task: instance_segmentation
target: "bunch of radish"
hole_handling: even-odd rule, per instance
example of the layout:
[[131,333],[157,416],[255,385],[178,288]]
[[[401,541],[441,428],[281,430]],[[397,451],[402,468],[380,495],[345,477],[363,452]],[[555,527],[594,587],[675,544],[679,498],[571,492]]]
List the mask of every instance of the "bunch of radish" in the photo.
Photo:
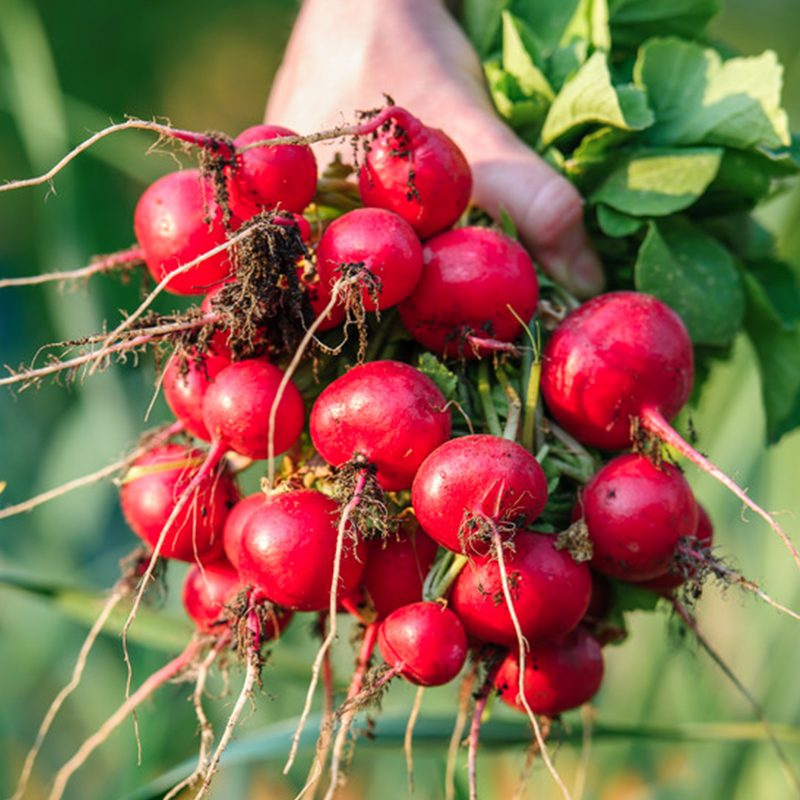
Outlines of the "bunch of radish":
[[[184,604],[198,631],[189,651],[158,680],[234,648],[248,665],[247,691],[257,679],[266,641],[279,648],[281,633],[297,614],[319,615],[323,640],[309,674],[309,705],[319,676],[334,693],[323,665],[343,614],[353,618],[363,640],[335,735],[321,733],[315,770],[330,766],[328,797],[343,784],[343,745],[356,712],[394,680],[425,687],[469,680],[475,695],[469,758],[478,750],[480,720],[492,695],[528,715],[544,758],[548,758],[539,719],[555,718],[592,700],[603,684],[605,648],[622,636],[619,598],[630,584],[678,604],[682,586],[695,596],[703,577],[720,566],[712,552],[712,525],[671,453],[682,453],[728,485],[792,545],[771,518],[668,426],[689,400],[694,378],[693,347],[680,316],[656,298],[623,288],[580,303],[541,277],[531,255],[511,236],[470,207],[470,167],[450,137],[391,105],[349,130],[361,145],[356,208],[319,210],[317,163],[309,146],[292,131],[260,124],[231,139],[174,132],[202,151],[201,167],[167,174],[143,192],[134,217],[137,245],[127,256],[144,262],[156,283],[170,293],[197,296],[157,382],[175,420],[165,435],[130,464],[120,479],[124,518],[143,546],[134,611],[161,561],[190,563],[183,590]],[[204,795],[235,722],[235,713],[216,749],[203,755],[194,777]],[[56,800],[95,742],[59,773],[51,800]],[[240,475],[261,476],[261,490],[242,492]]]

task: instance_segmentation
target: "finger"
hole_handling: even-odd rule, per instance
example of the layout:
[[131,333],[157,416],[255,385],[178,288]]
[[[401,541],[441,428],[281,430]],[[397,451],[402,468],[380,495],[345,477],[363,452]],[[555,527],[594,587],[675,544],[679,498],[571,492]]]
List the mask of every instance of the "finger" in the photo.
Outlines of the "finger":
[[502,207],[515,223],[520,237],[546,272],[554,279],[580,297],[587,297],[602,292],[605,281],[602,268],[583,225],[583,201],[577,189],[515,137],[512,141],[504,131],[492,139],[484,138],[480,154],[472,158],[475,203],[497,218]]

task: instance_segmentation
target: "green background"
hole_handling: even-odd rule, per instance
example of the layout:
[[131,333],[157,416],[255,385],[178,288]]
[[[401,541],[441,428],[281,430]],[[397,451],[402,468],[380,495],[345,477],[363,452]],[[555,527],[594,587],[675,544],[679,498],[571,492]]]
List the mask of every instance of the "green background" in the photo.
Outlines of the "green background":
[[[269,87],[297,5],[289,2],[127,1],[2,0],[0,7],[0,181],[42,173],[88,134],[128,115],[169,120],[178,127],[235,133],[261,119]],[[556,764],[568,785],[585,775],[584,798],[779,798],[792,796],[774,751],[763,741],[742,741],[735,723],[753,721],[752,709],[696,644],[681,639],[666,612],[632,614],[629,641],[607,650],[607,678],[594,706],[598,728],[589,752],[570,742],[559,749]],[[51,700],[68,679],[94,607],[72,589],[102,592],[116,580],[118,561],[136,545],[117,508],[116,488],[107,481],[0,522],[0,798],[12,794],[24,755]],[[148,357],[66,385],[49,382],[19,393],[0,387],[0,480],[8,484],[0,500],[9,505],[113,462],[147,428],[168,417],[162,399],[152,405],[155,368]],[[147,153],[154,136],[127,131],[97,145],[60,174],[49,192],[43,187],[0,194],[0,276],[28,275],[83,266],[95,254],[115,251],[133,243],[132,208],[147,183],[175,166],[169,153]],[[741,340],[732,360],[717,369],[693,418],[701,449],[767,508],[785,512],[779,520],[797,538],[800,435],[793,433],[765,453],[762,414],[751,351]],[[738,590],[709,586],[698,609],[701,628],[776,724],[800,727],[799,623]],[[280,774],[290,733],[275,725],[299,712],[314,651],[305,621],[298,621],[275,652],[263,689],[238,730],[279,745],[275,755],[242,756],[243,765],[221,772],[211,796],[221,798],[292,798],[303,781],[305,760],[287,778]],[[88,800],[120,797],[196,753],[195,723],[187,686],[167,686],[139,713],[142,765],[131,723],[122,727],[72,782],[66,796]],[[11,288],[0,291],[0,362],[13,368],[30,361],[42,345],[94,332],[137,304],[137,285],[97,277],[81,288]],[[800,609],[797,569],[776,537],[721,488],[689,467],[687,475],[715,522],[718,543],[734,565],[784,604]],[[66,704],[44,747],[28,797],[47,797],[48,779],[123,698],[126,676],[116,623],[97,644],[80,689]],[[784,100],[794,132],[800,130],[800,0],[726,1],[713,32],[747,55],[775,48],[786,69]],[[401,727],[414,699],[412,689],[398,683],[384,702],[385,718],[401,722],[375,744],[358,743],[347,797],[407,797]],[[138,681],[182,648],[189,631],[175,587],[153,622],[143,619],[134,626],[134,681]],[[454,687],[427,692],[422,717],[431,723],[435,742],[416,747],[417,798],[442,798],[444,759],[455,707]],[[478,765],[483,796],[512,797],[525,759],[525,741],[497,750],[488,737]],[[761,219],[778,235],[783,256],[800,271],[800,190],[796,187],[758,212]],[[232,696],[209,698],[206,705],[218,723],[226,718],[242,678],[235,666],[230,673]],[[547,798],[560,796],[544,769],[537,766],[525,796]],[[345,634],[335,656],[345,683],[352,657]],[[800,745],[785,741],[788,759],[800,770]],[[651,736],[653,725],[669,729],[682,742]],[[633,731],[615,737],[600,726],[629,726]],[[513,713],[497,706],[494,720],[515,720]],[[566,718],[577,730],[582,720],[577,711]],[[172,570],[171,586],[180,587],[180,568]],[[589,756],[588,771],[581,773],[581,754]]]

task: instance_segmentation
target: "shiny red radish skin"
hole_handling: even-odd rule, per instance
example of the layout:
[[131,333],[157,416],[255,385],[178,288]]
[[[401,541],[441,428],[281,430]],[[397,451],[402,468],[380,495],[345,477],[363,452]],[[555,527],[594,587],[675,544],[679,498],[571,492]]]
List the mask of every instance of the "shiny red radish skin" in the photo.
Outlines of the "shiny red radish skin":
[[380,130],[376,140],[371,142],[359,172],[359,189],[364,206],[387,209],[397,213],[412,225],[421,239],[426,239],[451,227],[468,207],[472,189],[472,177],[470,168],[465,156],[451,138],[441,130],[426,126],[403,109],[390,106],[363,126],[363,130],[376,130],[391,118],[397,123],[388,130]]
[[235,168],[229,184],[231,211],[242,219],[246,219],[264,210],[280,209],[299,214],[313,201],[317,186],[317,164],[312,149],[305,145],[267,145],[242,149],[257,142],[297,135],[294,131],[281,126],[260,124],[251,127],[239,134],[234,141],[235,155]]
[[[340,511],[338,503],[318,490],[291,490],[272,496],[266,504],[251,514],[243,531],[239,559],[239,569],[243,582],[250,585],[274,602],[288,609],[306,612],[329,609],[333,577]],[[335,596],[340,599],[356,589],[363,575],[366,552],[362,540],[353,541],[349,525],[342,550],[339,580]]]
[[[642,587],[666,596],[695,576],[697,572],[697,566],[690,564],[694,557],[691,553],[688,557],[689,564],[685,569],[675,565],[675,560],[682,561],[680,553],[674,552],[673,561],[668,572],[638,584]],[[707,512],[703,506],[698,503],[698,521],[695,533],[687,540],[679,542],[677,551],[684,547],[696,550],[699,555],[711,548],[713,541],[713,525]]]
[[678,468],[668,463],[656,466],[646,457],[635,453],[612,458],[583,488],[573,510],[573,519],[584,518],[593,549],[591,564],[595,570],[610,577],[635,582],[647,580],[663,574],[668,570],[680,538],[694,535],[697,528],[698,515],[697,504],[690,486]]
[[316,268],[323,287],[331,287],[342,275],[341,265],[360,264],[379,281],[376,303],[367,285],[362,283],[361,298],[367,311],[385,310],[392,307],[410,295],[422,275],[423,263],[422,245],[412,226],[395,213],[380,208],[359,208],[347,212],[336,219],[328,226],[320,239],[316,251]]
[[489,345],[480,345],[479,339],[493,340],[508,344],[515,341],[523,332],[522,320],[526,323],[533,317],[539,298],[538,280],[532,258],[522,246],[504,233],[489,228],[465,227],[443,233],[425,242],[423,248],[424,265],[421,278],[411,295],[397,306],[400,316],[405,326],[414,339],[428,349],[444,357],[471,359],[483,357],[493,352]]
[[[515,535],[513,548],[504,553],[505,570],[509,578],[510,592],[522,634],[530,643],[553,640],[563,636],[578,625],[588,609],[592,587],[591,573],[587,563],[575,561],[566,549],[558,550],[555,546],[556,536],[530,531],[521,531]],[[515,646],[518,640],[516,629],[504,596],[499,563],[493,555],[471,558],[458,575],[449,594],[449,606],[461,619],[468,634],[477,639],[505,646]]]
[[[147,267],[156,282],[160,282],[180,267],[191,262],[227,241],[227,229],[236,230],[241,223],[237,217],[232,218],[226,229],[221,208],[215,203],[213,188],[209,181],[202,179],[198,169],[186,169],[167,174],[150,185],[138,200],[134,215],[134,227],[136,238],[144,252]],[[231,250],[222,250],[171,279],[165,288],[172,293],[183,295],[203,294],[216,284],[231,276],[234,270]]]
[[[558,641],[534,645],[526,653],[523,680],[524,695],[530,709],[535,714],[554,717],[589,702],[600,689],[604,675],[604,662],[601,645],[584,627],[580,626]],[[494,684],[501,699],[509,705],[521,711],[525,711],[519,692],[519,652],[512,650],[502,663],[495,678]]]
[[453,612],[441,604],[423,601],[403,606],[397,609],[384,619],[378,631],[378,646],[385,661],[411,683],[422,686],[439,686],[450,682],[459,674],[465,663],[468,650],[467,636],[461,622]]
[[632,420],[642,420],[656,412],[668,421],[674,418],[687,402],[693,386],[694,368],[692,344],[684,323],[674,311],[655,297],[637,292],[621,291],[601,295],[585,303],[566,317],[554,331],[543,352],[541,390],[549,411],[558,423],[585,445],[608,450],[621,450],[631,446]]
[[182,601],[185,609],[200,631],[209,632],[221,628],[225,621],[224,617],[229,607],[244,588],[241,582],[237,571],[225,558],[223,557],[201,567],[197,565],[189,569],[184,579]]
[[377,537],[366,541],[367,557],[362,583],[378,619],[383,619],[398,608],[411,603],[422,601],[424,580],[433,564],[438,551],[438,544],[418,527],[410,530],[408,524],[395,533],[383,538]]
[[504,539],[533,522],[543,510],[547,500],[547,481],[541,466],[522,445],[491,434],[474,434],[449,440],[431,453],[420,466],[412,484],[412,506],[423,530],[441,545],[454,552],[471,556],[489,553],[489,541],[471,528],[470,521],[481,517],[493,522]]
[[270,451],[271,418],[273,406],[284,378],[284,372],[262,357],[233,363],[219,373],[205,394],[203,402],[203,418],[212,440],[224,442],[228,448],[246,457],[258,460],[282,454],[293,446],[301,435],[305,419],[305,406],[300,392],[291,380],[286,383],[277,405],[272,446]]
[[261,491],[257,491],[240,499],[231,509],[225,521],[223,528],[223,547],[226,558],[238,570],[241,548],[241,543],[245,525],[253,513],[267,502],[267,495]]
[[[136,461],[124,477],[121,492],[121,504],[123,515],[134,532],[152,548],[156,547],[163,530],[177,502],[207,458],[203,450],[176,444],[169,444],[150,451]],[[222,531],[225,520],[231,508],[239,499],[239,491],[231,475],[224,468],[221,472],[211,471],[201,482],[197,490],[189,497],[168,529],[160,549],[160,556],[187,562],[206,563],[217,559],[222,553]]]
[[449,439],[451,431],[451,420],[445,397],[431,379],[413,366],[398,361],[380,360],[354,367],[328,385],[314,402],[309,421],[311,439],[319,454],[329,463],[337,467],[350,461],[358,454],[377,466],[377,478],[385,491],[397,491],[410,488],[418,468],[433,451]]
[[206,426],[203,417],[203,400],[206,392],[216,375],[232,363],[228,357],[211,354],[198,359],[191,354],[184,357],[174,352],[168,361],[163,374],[162,387],[164,397],[169,407],[177,419],[183,422],[186,430],[195,437],[207,442],[211,442],[211,435]]
[[657,298],[642,293],[620,291],[599,296],[587,302],[568,315],[554,331],[544,350],[541,378],[541,390],[550,413],[569,432],[584,444],[608,450],[625,449],[631,445],[633,422],[638,421],[642,429],[671,447],[723,485],[764,520],[780,537],[799,569],[800,554],[781,526],[739,486],[706,457],[693,448],[668,424],[688,400],[692,387],[694,370],[692,345],[687,331],[677,314]]

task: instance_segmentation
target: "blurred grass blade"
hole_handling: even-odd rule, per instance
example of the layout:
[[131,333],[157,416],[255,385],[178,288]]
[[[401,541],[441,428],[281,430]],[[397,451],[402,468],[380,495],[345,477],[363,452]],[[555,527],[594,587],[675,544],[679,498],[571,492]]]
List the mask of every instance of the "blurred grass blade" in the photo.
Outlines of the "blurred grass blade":
[[[0,569],[0,590],[4,587],[37,596],[44,601],[52,603],[63,615],[82,624],[91,626],[99,614],[108,594],[104,591],[80,589],[61,580],[10,569]],[[180,651],[192,635],[192,628],[187,619],[177,618],[157,608],[141,607],[129,635],[129,640],[147,647],[170,653]],[[106,633],[118,636],[129,614],[128,605],[122,602],[112,613],[104,629]]]
[[[607,724],[598,723],[592,726],[592,741],[622,739],[661,742],[701,743],[730,742],[766,742],[768,738],[761,723],[734,722],[730,723],[702,723],[666,726]],[[222,758],[219,766],[227,767],[263,764],[266,759],[286,757],[290,740],[299,722],[299,718],[289,718],[240,738],[229,746]],[[531,744],[531,733],[527,719],[517,720],[492,720],[482,725],[480,737],[481,748],[494,750]],[[408,723],[407,716],[394,716],[377,718],[371,739],[360,739],[357,749],[402,749]],[[414,747],[447,747],[455,721],[449,716],[419,718],[414,729]],[[124,796],[121,800],[158,800],[167,791],[190,774],[196,765],[196,759],[190,759],[180,764],[134,792]],[[315,748],[321,719],[318,715],[309,719],[300,737],[300,752],[311,752]],[[584,727],[577,723],[555,733],[553,738],[560,743],[571,742],[581,745]],[[781,741],[800,745],[800,726],[774,725],[774,733]]]

